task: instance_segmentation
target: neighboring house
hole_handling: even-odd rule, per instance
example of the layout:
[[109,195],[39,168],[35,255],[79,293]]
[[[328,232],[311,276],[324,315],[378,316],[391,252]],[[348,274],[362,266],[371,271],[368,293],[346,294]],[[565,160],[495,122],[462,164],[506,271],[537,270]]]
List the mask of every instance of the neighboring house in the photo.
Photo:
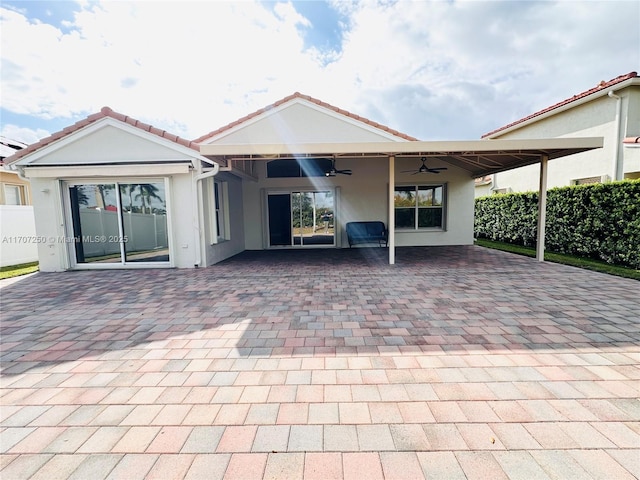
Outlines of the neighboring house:
[[[539,138],[585,137],[604,137],[603,149],[576,154],[549,164],[547,184],[548,188],[640,178],[640,149],[630,147],[631,143],[624,143],[624,138],[640,136],[640,79],[635,71],[608,81],[600,82],[597,86],[486,134],[481,138],[491,140]],[[538,190],[539,165],[533,165],[498,173],[486,178],[476,180],[476,197],[491,194]]]
[[0,136],[0,205],[31,205],[31,195],[28,181],[19,177],[18,172],[8,170],[4,168],[4,159],[11,156],[18,151],[28,146],[24,143],[16,141]]
[[20,176],[17,171],[12,171],[4,168],[4,159],[12,156],[17,152],[27,147],[24,143],[0,137],[0,267],[10,266],[33,262],[38,260],[37,244],[32,240],[36,233],[33,209],[31,205],[31,193],[29,181]]
[[345,225],[353,221],[382,221],[389,227],[389,262],[394,264],[395,246],[446,245],[473,244],[474,177],[601,147],[601,138],[511,141],[423,142],[298,92],[196,140],[186,140],[106,108],[22,150],[7,159],[12,169],[22,172],[32,183],[41,270],[177,267],[188,268],[212,265],[245,250],[323,248],[348,248]]

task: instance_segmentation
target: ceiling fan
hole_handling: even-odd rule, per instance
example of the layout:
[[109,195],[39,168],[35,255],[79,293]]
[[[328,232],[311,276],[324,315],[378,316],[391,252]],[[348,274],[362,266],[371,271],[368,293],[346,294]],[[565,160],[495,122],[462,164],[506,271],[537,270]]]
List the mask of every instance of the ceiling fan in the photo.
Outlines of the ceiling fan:
[[352,175],[352,170],[348,169],[342,170],[337,170],[335,167],[335,159],[331,159],[331,168],[326,173],[325,171],[325,176],[330,177],[336,176],[338,174],[348,175]]
[[437,167],[431,168],[426,166],[425,161],[426,163],[426,157],[421,157],[422,164],[418,170],[410,170],[402,171],[402,173],[412,173],[412,175],[430,173],[439,174],[441,171],[449,169],[446,167]]

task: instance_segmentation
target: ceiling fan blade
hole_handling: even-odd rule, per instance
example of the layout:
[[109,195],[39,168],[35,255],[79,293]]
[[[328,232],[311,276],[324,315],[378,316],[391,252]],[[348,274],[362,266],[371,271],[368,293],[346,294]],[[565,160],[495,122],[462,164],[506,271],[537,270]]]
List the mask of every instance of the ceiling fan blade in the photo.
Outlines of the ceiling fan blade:
[[352,171],[348,169],[346,170],[336,170],[336,173],[348,175],[352,175]]
[[415,168],[414,170],[408,170],[402,171],[399,173],[416,173],[416,172]]

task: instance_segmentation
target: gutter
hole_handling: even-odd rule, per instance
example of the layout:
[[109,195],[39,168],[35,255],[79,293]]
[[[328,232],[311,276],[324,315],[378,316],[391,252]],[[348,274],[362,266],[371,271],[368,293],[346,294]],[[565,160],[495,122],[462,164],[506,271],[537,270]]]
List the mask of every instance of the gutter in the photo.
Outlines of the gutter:
[[620,158],[620,146],[621,138],[620,140],[621,123],[622,119],[621,116],[622,98],[614,93],[614,90],[609,90],[608,97],[616,99],[615,131],[614,138],[614,153],[612,165],[612,181],[620,180],[621,175],[619,175],[621,163]]
[[29,178],[25,177],[24,167],[20,165],[13,165],[9,165],[9,170],[12,170],[17,172],[19,178],[25,181],[29,182]]
[[202,165],[199,159],[197,161],[197,174],[194,179],[194,197],[193,195],[195,217],[194,221],[194,225],[196,245],[196,259],[194,265],[197,268],[202,266],[202,252],[204,241],[203,236],[204,214],[202,206],[203,200],[201,181],[213,177],[218,174],[220,169],[219,164],[213,162],[213,170],[202,174]]

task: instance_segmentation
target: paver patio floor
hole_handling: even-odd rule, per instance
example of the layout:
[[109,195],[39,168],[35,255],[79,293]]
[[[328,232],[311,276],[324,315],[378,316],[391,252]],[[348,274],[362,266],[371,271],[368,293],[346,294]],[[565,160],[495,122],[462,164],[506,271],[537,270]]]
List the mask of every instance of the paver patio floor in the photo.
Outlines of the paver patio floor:
[[398,248],[396,266],[388,266],[384,249],[246,252],[216,266],[197,270],[139,270],[37,274],[1,289],[0,475],[1,479],[265,479],[410,479],[414,478],[493,479],[640,478],[640,283],[476,247]]

